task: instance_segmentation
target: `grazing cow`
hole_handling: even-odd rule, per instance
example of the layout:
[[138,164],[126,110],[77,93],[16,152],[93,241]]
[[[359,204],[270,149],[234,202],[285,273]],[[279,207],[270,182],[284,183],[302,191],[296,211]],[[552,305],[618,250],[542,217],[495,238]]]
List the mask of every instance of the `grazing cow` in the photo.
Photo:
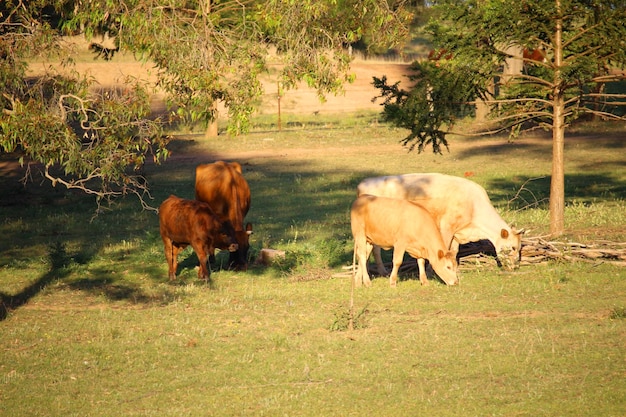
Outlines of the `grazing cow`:
[[169,279],[173,281],[176,277],[177,263],[177,257],[180,251],[191,245],[199,259],[200,267],[198,274],[199,279],[208,280],[210,276],[210,269],[207,265],[208,257],[217,248],[234,252],[238,247],[235,237],[235,232],[229,221],[222,221],[212,210],[208,204],[194,200],[186,200],[172,195],[163,202],[159,208],[160,233],[164,244],[164,249],[169,268]]
[[196,166],[195,191],[196,200],[208,203],[216,214],[223,220],[229,220],[235,229],[237,241],[239,248],[236,252],[230,252],[229,266],[238,269],[247,269],[249,244],[249,237],[252,232],[252,226],[249,222],[244,228],[244,219],[249,210],[251,200],[250,189],[242,174],[241,164],[235,162],[229,163],[220,161],[210,164],[204,164]]
[[358,259],[358,270],[354,277],[356,287],[362,284],[370,286],[370,279],[367,270],[367,260],[374,245],[388,249],[394,247],[393,264],[393,269],[390,276],[390,286],[396,287],[398,269],[402,263],[405,251],[422,262],[418,262],[420,269],[420,280],[423,285],[427,283],[423,259],[427,258],[438,275],[447,285],[454,285],[458,280],[456,272],[457,264],[455,255],[447,249],[433,218],[428,211],[419,205],[408,201],[368,195],[362,195],[353,202],[350,213],[352,233],[354,240],[354,258]]
[[[493,207],[487,194],[483,187],[468,179],[436,173],[417,173],[401,175],[370,178],[364,180],[357,186],[357,195],[367,194],[407,200],[418,203],[430,212],[439,228],[446,247],[456,255],[460,244],[487,239],[493,244],[500,264],[510,269],[519,266],[522,230],[518,231],[506,224]],[[379,273],[386,274],[380,255],[380,247],[374,250]]]

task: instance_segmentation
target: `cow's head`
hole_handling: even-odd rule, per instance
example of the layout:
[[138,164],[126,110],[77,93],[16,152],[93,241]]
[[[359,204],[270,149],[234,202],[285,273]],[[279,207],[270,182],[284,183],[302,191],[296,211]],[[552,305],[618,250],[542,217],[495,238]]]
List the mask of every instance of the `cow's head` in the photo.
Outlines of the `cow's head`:
[[497,246],[496,246],[498,261],[503,267],[510,270],[518,268],[521,258],[521,240],[522,236],[525,231],[524,229],[519,230],[519,231],[512,227],[510,231],[503,228],[500,233],[500,238]]
[[440,278],[448,285],[453,285],[457,284],[459,280],[457,274],[458,266],[455,253],[451,251],[444,252],[443,250],[439,250],[437,254],[438,259],[437,262],[431,262],[435,271]]
[[240,230],[235,232],[236,239],[238,246],[238,250],[230,253],[229,262],[229,268],[237,270],[247,270],[248,264],[249,240],[250,235],[253,233],[251,223],[247,223],[245,230]]
[[221,223],[221,224],[218,232],[215,237],[215,241],[214,246],[222,250],[228,250],[231,254],[237,252],[239,248],[239,245],[236,238],[236,233],[231,223],[229,221]]

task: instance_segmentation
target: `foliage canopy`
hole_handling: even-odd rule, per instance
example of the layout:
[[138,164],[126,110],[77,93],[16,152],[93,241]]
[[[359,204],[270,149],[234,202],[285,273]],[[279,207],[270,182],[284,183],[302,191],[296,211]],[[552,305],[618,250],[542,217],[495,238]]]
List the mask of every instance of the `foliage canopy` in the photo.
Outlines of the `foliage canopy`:
[[623,112],[615,111],[615,106],[626,105],[626,95],[610,93],[607,84],[625,79],[626,51],[626,3],[622,0],[597,1],[579,0],[540,0],[531,2],[510,0],[441,0],[434,2],[434,16],[425,29],[432,35],[436,48],[433,60],[414,64],[412,80],[414,84],[408,91],[395,84],[390,86],[385,79],[374,79],[374,85],[381,90],[387,119],[410,130],[404,142],[421,151],[430,144],[437,153],[447,144],[446,135],[453,132],[454,124],[465,106],[473,104],[490,106],[490,132],[509,130],[514,134],[525,128],[542,127],[553,132],[553,164],[551,190],[551,232],[559,235],[563,230],[564,182],[564,135],[566,126],[585,113],[605,118],[623,119]]
[[[366,36],[372,45],[392,46],[406,36],[411,15],[402,1],[349,0],[345,1],[223,0],[140,0],[112,1],[11,0],[0,5],[0,79],[1,83],[0,149],[5,152],[22,151],[29,161],[41,162],[50,181],[97,194],[99,201],[130,192],[137,194],[142,202],[149,188],[138,173],[148,154],[158,163],[168,156],[167,141],[160,130],[165,120],[150,118],[149,91],[146,85],[130,79],[122,92],[94,92],[91,80],[71,71],[72,62],[59,41],[64,34],[84,34],[88,39],[105,33],[115,41],[113,49],[93,44],[98,55],[111,60],[117,51],[126,51],[153,63],[158,71],[158,86],[165,91],[177,121],[210,123],[215,117],[216,101],[223,102],[229,113],[229,132],[238,133],[248,129],[248,120],[262,91],[259,77],[270,60],[283,64],[279,79],[283,87],[290,88],[303,79],[321,95],[340,90],[343,83],[351,79],[348,73],[350,58],[346,46]],[[68,70],[61,74],[51,69],[41,77],[28,78],[28,59],[46,60],[56,55]],[[61,172],[53,171],[60,165]]]

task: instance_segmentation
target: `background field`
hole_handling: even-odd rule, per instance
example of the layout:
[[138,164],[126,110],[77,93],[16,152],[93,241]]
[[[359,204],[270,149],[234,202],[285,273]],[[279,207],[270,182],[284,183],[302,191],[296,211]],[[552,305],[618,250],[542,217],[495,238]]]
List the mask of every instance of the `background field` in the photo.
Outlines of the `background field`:
[[[468,177],[485,187],[503,218],[537,236],[548,233],[547,203],[551,145],[549,136],[536,135],[508,143],[507,138],[452,139],[450,152],[443,155],[409,153],[398,144],[405,132],[382,125],[374,112],[356,109],[343,114],[290,114],[284,132],[274,130],[271,115],[258,118],[254,133],[236,138],[223,136],[208,142],[193,134],[178,136],[172,143],[173,156],[161,166],[147,165],[145,173],[152,189],[155,207],[170,194],[193,198],[193,170],[197,164],[222,159],[240,161],[252,191],[253,256],[264,247],[286,250],[286,259],[274,266],[253,265],[247,273],[215,270],[208,286],[196,280],[195,256],[189,248],[181,255],[178,281],[168,282],[156,215],[130,198],[94,217],[95,203],[88,197],[34,182],[24,188],[18,181],[22,173],[6,154],[0,168],[0,291],[4,308],[0,320],[0,414],[17,416],[55,415],[100,416],[116,415],[167,416],[244,415],[351,416],[374,415],[623,416],[626,409],[626,284],[624,268],[607,262],[548,262],[505,273],[488,260],[463,263],[461,285],[448,288],[433,278],[424,288],[412,274],[404,275],[396,290],[383,278],[374,279],[372,288],[355,291],[356,329],[347,331],[350,280],[335,277],[352,259],[348,211],[359,181],[368,176],[408,172],[439,172]],[[622,125],[590,124],[572,130],[566,142],[566,236],[559,239],[589,242],[603,240],[626,242],[626,142]]]

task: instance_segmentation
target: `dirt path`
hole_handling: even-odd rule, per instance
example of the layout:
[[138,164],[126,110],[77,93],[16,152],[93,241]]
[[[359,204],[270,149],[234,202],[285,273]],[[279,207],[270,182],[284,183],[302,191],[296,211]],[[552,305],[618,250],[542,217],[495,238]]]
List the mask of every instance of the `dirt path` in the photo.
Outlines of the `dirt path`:
[[[281,100],[281,112],[287,114],[320,114],[347,113],[363,110],[380,110],[380,102],[372,104],[372,99],[379,94],[372,84],[373,76],[381,77],[385,74],[390,82],[403,81],[408,82],[406,77],[409,64],[389,62],[355,60],[351,66],[351,72],[356,76],[355,81],[344,85],[345,93],[336,96],[328,95],[322,104],[315,91],[304,84],[299,85],[297,89],[285,92]],[[79,73],[93,78],[96,88],[122,88],[127,79],[137,79],[147,81],[154,85],[156,81],[157,69],[150,64],[138,62],[129,57],[123,55],[110,61],[97,60],[76,63],[74,69]],[[278,99],[276,79],[268,75],[262,78],[265,92],[261,100],[261,104],[258,108],[258,114],[276,114],[278,110]],[[163,94],[156,92],[152,98],[152,104],[155,112],[162,112],[165,108]],[[29,74],[34,75],[42,73],[50,65],[46,63],[31,64]],[[220,113],[225,114],[225,110],[221,108]],[[270,75],[276,71],[269,71]]]

